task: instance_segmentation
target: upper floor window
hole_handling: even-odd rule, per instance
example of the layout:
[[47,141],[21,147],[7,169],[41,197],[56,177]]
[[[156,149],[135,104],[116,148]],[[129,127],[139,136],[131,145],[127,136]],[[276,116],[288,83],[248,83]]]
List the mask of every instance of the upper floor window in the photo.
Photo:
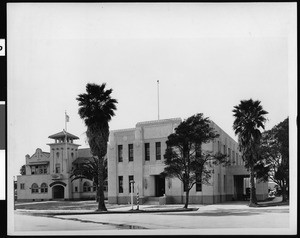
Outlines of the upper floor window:
[[55,166],[55,173],[60,173],[60,164],[58,162]]
[[128,144],[128,155],[129,161],[133,161],[134,152],[133,149],[133,144]]
[[38,166],[31,166],[31,174],[37,174]]
[[150,160],[150,144],[149,143],[145,143],[145,160],[148,161]]
[[43,166],[39,166],[39,170],[38,173],[41,174],[47,174],[47,166],[45,165],[41,165]]
[[123,162],[123,145],[118,145],[118,162]]
[[25,188],[25,184],[23,183],[20,184],[20,189],[24,190]]
[[35,183],[33,183],[31,187],[31,192],[34,193],[38,193],[38,185]]
[[220,141],[218,141],[218,152],[221,152],[221,148]]
[[161,142],[156,142],[155,146],[156,144],[156,160],[161,160]]
[[41,186],[41,193],[47,193],[48,191],[48,187],[46,183],[42,183]]

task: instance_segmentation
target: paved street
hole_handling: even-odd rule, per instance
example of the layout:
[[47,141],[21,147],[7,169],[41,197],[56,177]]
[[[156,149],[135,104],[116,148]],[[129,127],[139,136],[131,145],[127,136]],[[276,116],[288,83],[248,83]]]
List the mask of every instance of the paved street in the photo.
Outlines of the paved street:
[[[18,211],[15,212],[15,231],[20,232],[33,231],[50,231],[46,234],[52,234],[51,232],[67,231],[73,233],[80,231],[95,234],[118,234],[122,229],[122,234],[130,232],[136,233],[138,231],[146,234],[149,231],[155,234],[192,234],[202,232],[217,234],[221,231],[230,234],[254,234],[258,233],[275,234],[283,232],[285,228],[289,228],[289,206],[283,206],[261,207],[251,208],[247,206],[247,203],[227,203],[229,204],[199,205],[190,205],[191,208],[200,208],[196,211],[180,212],[131,213],[90,214],[67,214],[55,215],[54,214],[49,217],[34,216]],[[145,210],[158,209],[157,206],[140,206],[140,209]],[[119,212],[129,210],[130,206],[111,209]],[[181,205],[168,205],[169,208],[176,208],[181,207]]]

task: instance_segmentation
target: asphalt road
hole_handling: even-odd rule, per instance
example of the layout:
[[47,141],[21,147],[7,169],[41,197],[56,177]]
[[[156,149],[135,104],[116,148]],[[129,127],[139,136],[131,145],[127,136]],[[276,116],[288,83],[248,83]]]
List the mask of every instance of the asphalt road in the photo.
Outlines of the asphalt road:
[[250,208],[244,205],[226,205],[216,204],[201,207],[196,211],[187,212],[145,213],[98,214],[74,215],[58,215],[51,217],[44,217],[20,214],[15,212],[14,220],[15,231],[21,234],[24,232],[43,232],[48,235],[59,234],[64,234],[60,232],[70,232],[67,234],[79,234],[79,232],[84,232],[84,234],[121,234],[129,234],[139,232],[146,235],[150,230],[154,234],[196,234],[202,234],[202,232],[206,232],[214,234],[224,233],[229,234],[279,234],[289,227],[289,207],[285,206],[260,208]]

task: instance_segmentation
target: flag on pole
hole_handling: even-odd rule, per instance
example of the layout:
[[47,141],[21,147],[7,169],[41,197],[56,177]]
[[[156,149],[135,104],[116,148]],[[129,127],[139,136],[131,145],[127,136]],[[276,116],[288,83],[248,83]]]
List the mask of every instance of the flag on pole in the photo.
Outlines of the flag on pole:
[[69,122],[69,117],[66,113],[65,115],[65,118],[66,122]]

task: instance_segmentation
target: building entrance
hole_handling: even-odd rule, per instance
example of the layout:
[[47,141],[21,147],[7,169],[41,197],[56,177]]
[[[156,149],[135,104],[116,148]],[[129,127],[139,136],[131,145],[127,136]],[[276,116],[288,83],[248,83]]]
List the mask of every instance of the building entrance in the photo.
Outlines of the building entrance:
[[53,187],[52,190],[53,195],[53,199],[63,199],[64,197],[64,187],[60,185],[57,185]]
[[163,176],[157,175],[155,177],[155,195],[156,197],[160,197],[164,195],[165,193],[165,178]]
[[249,190],[250,188],[249,179],[249,175],[234,175],[234,199],[237,200],[247,200],[250,196]]

